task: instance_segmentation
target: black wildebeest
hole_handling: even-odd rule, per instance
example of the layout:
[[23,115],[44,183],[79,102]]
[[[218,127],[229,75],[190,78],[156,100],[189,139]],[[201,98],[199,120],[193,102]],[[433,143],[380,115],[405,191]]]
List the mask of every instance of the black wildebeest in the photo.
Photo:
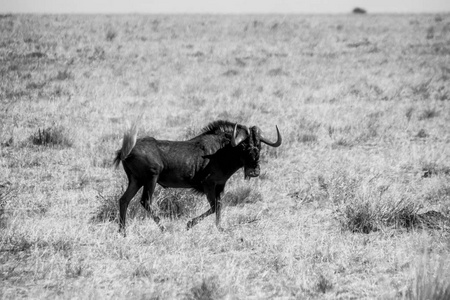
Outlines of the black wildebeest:
[[260,129],[256,126],[249,128],[243,125],[231,123],[227,121],[220,120],[211,123],[204,128],[201,134],[187,141],[177,141],[157,140],[151,137],[136,139],[137,131],[135,124],[124,136],[122,148],[118,150],[114,162],[117,167],[121,161],[129,181],[128,187],[120,199],[120,230],[125,234],[125,221],[128,204],[143,185],[143,191],[141,201],[142,206],[148,211],[161,230],[165,229],[159,223],[160,219],[151,211],[152,196],[157,182],[163,187],[182,188],[191,188],[198,192],[206,195],[210,205],[210,209],[186,223],[188,229],[195,225],[200,221],[211,214],[216,213],[216,225],[220,230],[220,214],[221,208],[220,197],[227,181],[238,169],[244,167],[244,173],[246,178],[259,176],[260,171],[259,162],[261,142],[273,147],[280,147],[282,139],[277,126],[277,142],[271,142],[263,136]]

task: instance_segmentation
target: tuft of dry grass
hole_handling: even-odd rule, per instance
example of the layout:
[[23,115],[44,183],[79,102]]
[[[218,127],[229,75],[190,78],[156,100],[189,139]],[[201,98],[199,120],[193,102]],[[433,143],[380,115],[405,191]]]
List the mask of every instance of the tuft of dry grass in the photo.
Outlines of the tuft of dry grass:
[[439,111],[438,111],[434,108],[427,108],[419,115],[418,119],[421,120],[429,119],[434,118],[438,116],[439,116]]
[[449,274],[445,263],[436,264],[430,260],[431,259],[425,254],[421,262],[417,264],[414,278],[414,282],[410,289],[406,295],[405,299],[412,300],[426,299],[435,300],[442,300],[450,298],[450,289]]
[[209,300],[222,299],[224,296],[220,289],[220,288],[217,282],[217,278],[213,277],[208,278],[204,278],[199,285],[194,285],[190,290],[190,294],[186,295],[186,299],[193,300]]
[[114,40],[117,36],[117,31],[112,28],[108,28],[108,29],[106,33],[106,41],[110,42]]
[[40,129],[30,137],[30,140],[33,145],[46,146],[72,147],[73,143],[68,136],[64,128],[59,126],[49,127],[44,129]]

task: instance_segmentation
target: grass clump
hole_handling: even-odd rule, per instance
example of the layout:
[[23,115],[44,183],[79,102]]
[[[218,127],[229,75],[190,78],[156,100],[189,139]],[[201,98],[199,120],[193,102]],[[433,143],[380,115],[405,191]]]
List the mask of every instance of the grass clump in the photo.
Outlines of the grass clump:
[[115,29],[109,28],[106,33],[106,40],[109,42],[113,41],[117,36],[117,31],[113,30]]
[[433,162],[426,162],[422,164],[422,177],[424,178],[441,175],[450,175],[450,167]]
[[186,298],[190,300],[211,300],[220,299],[224,297],[223,293],[220,291],[220,287],[217,281],[217,277],[209,277],[202,280],[201,284],[193,286],[190,290],[190,294],[188,294]]
[[318,138],[316,134],[302,134],[298,136],[298,141],[302,143],[312,143],[317,142]]
[[333,288],[333,283],[322,274],[320,274],[317,281],[316,286],[317,293],[318,292],[324,294],[329,291]]
[[63,70],[58,72],[55,79],[60,81],[67,80],[73,78],[73,76],[71,72],[67,69]]
[[167,189],[157,188],[154,194],[153,198],[158,210],[158,215],[164,218],[177,219],[183,216],[187,216],[194,212],[197,208],[198,204],[202,203],[201,199],[196,194],[191,191],[187,189]]
[[[153,195],[152,206],[153,211],[160,217],[174,219],[189,215],[195,211],[201,202],[198,196],[189,190],[185,189],[164,189],[160,187],[157,187]],[[123,185],[121,188],[117,189],[107,196],[99,192],[97,196],[99,204],[92,217],[91,221],[96,222],[118,222],[119,218],[119,200],[125,191],[125,187]],[[138,192],[135,197],[131,200],[127,210],[127,219],[144,218],[148,215],[147,212],[140,203],[141,196],[141,192]]]
[[73,145],[72,141],[66,136],[65,128],[57,126],[59,127],[49,127],[45,129],[40,129],[30,137],[31,142],[33,145],[46,146],[72,147]]
[[418,119],[421,120],[430,119],[439,116],[439,111],[433,108],[429,108],[427,109],[426,109],[420,114]]
[[[118,222],[119,218],[119,200],[125,191],[125,187],[121,186],[108,195],[104,195],[100,192],[98,192],[97,197],[99,204],[94,213],[91,219],[92,222]],[[146,215],[145,211],[141,206],[139,202],[132,199],[128,207],[127,214],[128,218],[134,218],[138,216],[143,217]]]
[[431,82],[431,78],[430,80],[418,84],[411,87],[412,94],[421,100],[427,100],[430,96],[430,91],[431,87],[430,86]]
[[98,192],[97,198],[99,202],[99,206],[97,207],[91,220],[91,221],[96,222],[112,222],[118,220],[119,210],[119,205],[118,200],[121,195],[113,196],[105,196]]
[[415,202],[406,199],[402,199],[398,201],[393,201],[390,199],[383,201],[378,201],[370,197],[366,199],[356,198],[353,202],[346,204],[341,214],[341,224],[344,230],[368,234],[368,233],[380,230],[384,227],[402,228],[411,229],[415,228],[430,229],[440,229],[447,230],[450,226],[450,218],[439,212],[433,211],[429,211],[422,213],[418,213],[423,207]]
[[406,119],[407,117],[408,122],[410,121],[414,111],[414,108],[413,107],[409,107],[406,111],[405,114]]
[[421,208],[421,206],[414,202],[407,200],[403,199],[397,202],[386,202],[381,204],[379,208],[380,209],[379,216],[380,222],[388,226],[393,226],[397,228],[401,228],[402,227],[408,229],[421,226],[419,211]]
[[344,219],[341,223],[344,230],[348,230],[352,232],[366,233],[367,234],[374,231],[378,231],[378,224],[377,215],[375,211],[371,209],[371,205],[369,202],[361,203],[362,202],[349,205],[347,205],[344,210]]
[[2,235],[0,239],[0,248],[1,252],[16,254],[20,252],[24,252],[30,250],[34,245],[36,243],[27,236],[22,233],[11,231],[10,233]]
[[424,129],[420,129],[416,135],[416,137],[421,138],[425,138],[429,136],[429,135]]

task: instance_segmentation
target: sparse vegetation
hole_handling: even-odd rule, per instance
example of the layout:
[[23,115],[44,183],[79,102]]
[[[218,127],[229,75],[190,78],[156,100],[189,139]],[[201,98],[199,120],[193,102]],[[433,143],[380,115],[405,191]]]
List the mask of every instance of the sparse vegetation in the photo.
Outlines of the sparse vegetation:
[[72,147],[72,141],[68,138],[64,128],[57,126],[50,127],[43,129],[39,128],[37,132],[31,136],[30,140],[31,140],[32,144],[36,145],[47,146],[51,146]]
[[[449,53],[450,15],[347,15],[262,16],[54,15],[0,15],[0,205],[0,293],[3,298],[156,299],[442,299],[448,298],[450,211],[450,153],[448,123],[450,118]],[[207,199],[188,190],[156,188],[152,205],[167,229],[162,234],[140,203],[140,191],[129,205],[127,237],[118,234],[118,199],[125,189],[126,177],[121,167],[114,169],[111,162],[130,123],[142,114],[139,136],[148,135],[164,140],[190,139],[211,120],[226,119],[248,125],[258,125],[269,139],[275,138],[274,126],[278,124],[284,144],[277,149],[262,146],[260,177],[244,180],[242,171],[230,179],[223,194],[222,231],[215,229],[213,215],[186,232],[186,220],[208,209]],[[427,255],[423,268],[415,264]]]

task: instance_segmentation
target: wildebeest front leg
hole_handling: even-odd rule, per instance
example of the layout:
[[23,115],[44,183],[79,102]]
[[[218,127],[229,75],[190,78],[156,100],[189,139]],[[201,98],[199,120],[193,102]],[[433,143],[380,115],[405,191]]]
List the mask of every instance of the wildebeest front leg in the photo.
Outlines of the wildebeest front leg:
[[162,231],[166,230],[164,226],[160,224],[160,218],[157,216],[155,214],[151,208],[153,193],[157,182],[158,176],[154,174],[146,184],[144,184],[144,187],[141,200],[141,205],[148,211],[152,218],[161,230]]
[[222,227],[220,226],[221,218],[221,209],[222,205],[221,200],[221,195],[224,189],[225,185],[217,185],[215,188],[215,197],[214,202],[216,217],[216,227],[220,230],[222,230]]
[[209,186],[205,188],[206,195],[209,203],[210,203],[211,208],[199,216],[194,218],[187,223],[187,230],[188,230],[197,224],[202,220],[216,211],[215,190],[215,186]]

